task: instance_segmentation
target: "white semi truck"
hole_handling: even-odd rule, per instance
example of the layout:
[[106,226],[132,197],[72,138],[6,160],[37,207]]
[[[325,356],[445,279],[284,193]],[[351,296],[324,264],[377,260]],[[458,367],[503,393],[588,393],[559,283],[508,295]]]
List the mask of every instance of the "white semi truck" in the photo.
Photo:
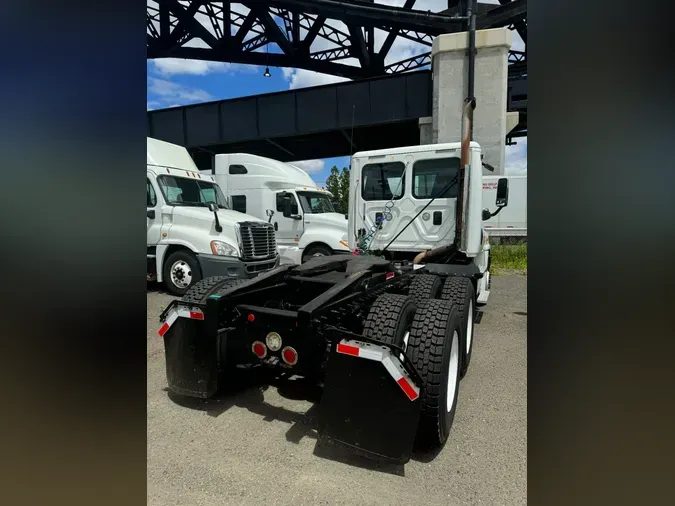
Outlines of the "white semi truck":
[[372,253],[397,262],[412,262],[417,269],[425,265],[429,274],[465,277],[471,280],[477,303],[487,303],[490,291],[490,244],[482,223],[497,215],[508,202],[508,179],[499,177],[493,201],[498,207],[497,213],[484,209],[481,147],[475,142],[470,142],[468,170],[464,170],[463,199],[461,212],[457,215],[461,142],[413,146],[360,152],[353,155],[350,176],[349,243],[351,249],[361,254]]
[[415,447],[426,452],[441,448],[447,441],[458,405],[459,384],[470,366],[476,302],[486,302],[489,294],[490,247],[482,223],[497,215],[508,203],[508,179],[498,179],[494,211],[483,208],[481,147],[472,141],[472,119],[474,106],[475,22],[474,2],[468,2],[465,19],[469,36],[467,94],[462,114],[461,142],[361,152],[352,156],[347,241],[356,254],[313,258],[301,265],[285,265],[247,281],[231,281],[218,278],[204,279],[179,301],[173,301],[160,316],[159,334],[164,339],[168,388],[175,394],[201,398],[211,398],[221,386],[231,384],[236,368],[261,365],[290,376],[304,376],[322,387],[317,426],[319,440],[334,441],[372,458],[403,464],[408,462]]
[[212,174],[230,202],[233,209],[266,220],[274,227],[277,242],[283,263],[299,264],[313,257],[349,253],[346,216],[336,212],[331,201],[332,194],[318,187],[309,174],[295,165],[251,154],[235,153],[214,155],[214,171],[202,171],[203,174]]
[[491,237],[527,237],[527,176],[483,176],[483,207],[490,207],[495,201],[499,178],[506,178],[509,183],[509,205],[501,212],[496,216],[490,218],[482,224]]
[[201,174],[185,148],[155,139],[147,138],[147,280],[164,282],[169,291],[177,295],[184,295],[192,285],[203,278],[214,276],[223,276],[231,278],[249,278],[274,268],[280,264],[274,228],[263,220],[229,209],[224,194],[211,176]]

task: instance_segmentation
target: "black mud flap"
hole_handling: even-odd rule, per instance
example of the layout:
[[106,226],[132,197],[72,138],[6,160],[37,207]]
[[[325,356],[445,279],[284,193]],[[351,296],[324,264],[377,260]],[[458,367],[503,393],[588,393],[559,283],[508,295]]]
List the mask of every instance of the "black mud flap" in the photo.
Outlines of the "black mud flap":
[[213,332],[209,330],[212,326],[206,318],[204,308],[193,305],[186,305],[175,300],[162,315],[162,325],[158,333],[164,338],[167,380],[170,391],[182,395],[201,398],[209,398],[216,393],[218,386],[218,347],[217,330]]
[[361,337],[356,338],[349,337],[334,339],[327,367],[323,393],[320,407],[318,433],[320,438],[326,438],[348,446],[367,457],[402,464],[408,463],[411,456],[421,409],[420,396],[421,382],[417,373],[405,357],[401,360],[399,352],[391,348],[372,341],[368,342]]

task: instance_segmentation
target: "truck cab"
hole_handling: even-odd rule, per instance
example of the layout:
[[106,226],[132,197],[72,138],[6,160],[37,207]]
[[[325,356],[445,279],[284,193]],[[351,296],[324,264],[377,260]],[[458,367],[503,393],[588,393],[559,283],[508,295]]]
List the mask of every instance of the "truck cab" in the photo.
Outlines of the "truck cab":
[[[461,142],[430,145],[411,146],[380,150],[359,152],[353,155],[350,179],[349,240],[350,248],[358,254],[373,253],[395,261],[410,262],[417,264],[438,263],[437,270],[472,277],[479,302],[486,302],[489,294],[490,243],[482,222],[489,216],[495,216],[487,209],[483,209],[482,194],[482,164],[481,149],[478,143],[472,141],[469,146],[469,166],[464,175],[463,209],[457,212],[461,147]],[[508,200],[508,185],[505,197],[502,183],[497,198],[500,207],[505,206]],[[456,236],[457,224],[461,227]]]
[[277,267],[280,261],[274,228],[261,219],[232,210],[228,205],[224,194],[213,177],[201,174],[185,148],[155,139],[147,138],[147,280],[164,282],[170,292],[176,295],[183,295],[196,282],[209,276],[225,276],[233,278],[249,278]]
[[316,185],[308,173],[294,165],[269,158],[243,153],[214,155],[214,171],[202,171],[203,174],[212,175],[223,189],[233,209],[264,219],[273,226],[282,260],[286,263],[300,264],[311,258],[349,252],[346,215],[336,212],[331,200],[332,194]]

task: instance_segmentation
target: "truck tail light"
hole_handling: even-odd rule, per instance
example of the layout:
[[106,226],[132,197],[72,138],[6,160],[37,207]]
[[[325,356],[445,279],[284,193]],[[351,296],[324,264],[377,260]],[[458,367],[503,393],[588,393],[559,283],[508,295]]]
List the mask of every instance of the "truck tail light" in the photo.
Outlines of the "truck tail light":
[[282,358],[285,363],[292,366],[298,363],[298,355],[295,349],[289,346],[282,349]]
[[267,354],[267,348],[264,343],[263,343],[259,341],[255,341],[252,345],[252,349],[253,353],[261,359],[265,358]]

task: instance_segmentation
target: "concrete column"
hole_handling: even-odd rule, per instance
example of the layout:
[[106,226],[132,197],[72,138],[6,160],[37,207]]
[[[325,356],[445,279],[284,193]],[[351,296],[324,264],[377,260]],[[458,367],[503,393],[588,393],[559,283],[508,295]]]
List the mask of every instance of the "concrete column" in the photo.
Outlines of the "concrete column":
[[433,132],[432,127],[433,117],[423,117],[419,119],[420,141],[420,145],[431,144],[433,143]]
[[[497,29],[480,30],[476,32],[475,82],[474,91],[477,105],[474,113],[473,140],[480,144],[484,155],[484,160],[495,168],[494,174],[484,169],[484,175],[504,175],[505,139],[507,131],[507,68],[508,52],[511,46],[511,32],[505,28]],[[432,118],[433,143],[458,142],[461,136],[461,116],[464,100],[467,96],[468,32],[440,35],[434,39],[432,49],[432,68],[433,88]]]

